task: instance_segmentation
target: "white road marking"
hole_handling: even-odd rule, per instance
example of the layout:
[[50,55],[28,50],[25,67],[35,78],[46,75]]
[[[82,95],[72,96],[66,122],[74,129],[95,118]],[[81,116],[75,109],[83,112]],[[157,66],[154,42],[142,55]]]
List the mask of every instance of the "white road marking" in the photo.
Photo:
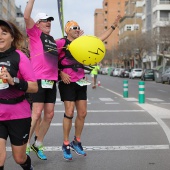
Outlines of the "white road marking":
[[[130,113],[135,112],[147,112],[144,110],[87,110],[88,113],[91,113],[89,112],[94,113],[98,112],[103,113],[103,112],[105,113],[109,113],[112,112],[110,113],[115,112],[119,112],[117,113],[122,112],[120,113],[125,112],[132,112]],[[63,110],[56,110],[53,112],[58,113],[62,112],[62,113],[66,111]]]
[[103,86],[99,86],[102,88],[106,90],[115,94],[120,97],[122,97],[122,95],[120,95],[120,94],[113,91],[109,89],[103,87]]
[[[145,103],[143,104],[135,103],[151,115],[159,124],[162,128],[166,135],[170,145],[170,129],[162,119],[165,118],[166,118],[170,119],[170,110],[166,109],[160,107]],[[100,87],[106,90],[111,92],[112,93],[116,94],[118,96],[122,97],[124,100],[123,96],[118,93],[115,92],[109,89],[102,87]]]
[[109,103],[104,103],[107,104],[119,104],[121,103],[111,102]]
[[156,102],[163,102],[165,100],[163,100],[156,98],[145,98],[148,100]]
[[[137,126],[144,125],[158,125],[158,123],[156,122],[124,122],[122,123],[86,123],[83,125],[88,126],[136,126],[139,125]],[[51,123],[50,126],[61,126],[64,124],[60,123]],[[72,123],[73,126],[76,124]]]
[[141,105],[137,103],[137,105],[144,109],[157,121],[164,131],[168,139],[169,143],[170,143],[170,129],[162,119],[165,118],[166,118],[170,119],[170,110],[166,109],[156,106],[149,104],[143,104]]
[[[85,151],[111,151],[116,150],[127,151],[132,150],[130,151],[136,150],[134,151],[139,150],[159,150],[163,149],[161,150],[169,149],[169,145],[128,145],[126,146],[85,146],[83,147]],[[44,146],[44,151],[52,152],[57,151],[62,151],[62,147],[60,146],[46,146],[45,148]],[[11,151],[11,147],[6,147],[7,152],[8,151]]]
[[56,102],[62,102],[60,98],[56,98]]
[[55,105],[63,105],[63,103],[55,103]]
[[165,92],[167,91],[162,90],[158,90],[158,91]]
[[139,100],[135,98],[134,98],[123,98],[127,101],[134,101],[135,102]]
[[99,100],[104,101],[113,101],[113,99],[109,98],[99,98]]

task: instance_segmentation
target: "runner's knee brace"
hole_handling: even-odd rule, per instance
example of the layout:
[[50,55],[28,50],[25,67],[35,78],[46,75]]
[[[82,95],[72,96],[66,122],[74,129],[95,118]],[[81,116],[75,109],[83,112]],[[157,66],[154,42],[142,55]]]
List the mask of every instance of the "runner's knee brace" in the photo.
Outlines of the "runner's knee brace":
[[64,112],[64,117],[71,120],[72,119],[74,118],[72,117],[67,116]]

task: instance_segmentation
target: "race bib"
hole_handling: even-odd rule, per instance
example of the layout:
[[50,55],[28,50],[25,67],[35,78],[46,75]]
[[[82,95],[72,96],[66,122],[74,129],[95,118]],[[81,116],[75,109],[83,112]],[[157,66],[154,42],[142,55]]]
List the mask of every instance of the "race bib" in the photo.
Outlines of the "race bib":
[[75,83],[77,83],[77,84],[81,86],[90,85],[91,83],[83,79],[81,79]]
[[41,84],[42,88],[48,88],[52,89],[54,84],[54,81],[48,80],[41,80]]

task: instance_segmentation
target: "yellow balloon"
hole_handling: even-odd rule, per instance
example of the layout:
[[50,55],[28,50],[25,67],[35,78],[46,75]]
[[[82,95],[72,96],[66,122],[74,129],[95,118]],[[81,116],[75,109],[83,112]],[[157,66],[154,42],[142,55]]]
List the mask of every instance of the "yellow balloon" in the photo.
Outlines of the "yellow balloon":
[[80,63],[84,65],[94,65],[98,63],[104,58],[106,50],[104,44],[98,37],[89,35],[83,35],[85,36],[81,36],[72,41],[68,47],[68,49],[74,58]]

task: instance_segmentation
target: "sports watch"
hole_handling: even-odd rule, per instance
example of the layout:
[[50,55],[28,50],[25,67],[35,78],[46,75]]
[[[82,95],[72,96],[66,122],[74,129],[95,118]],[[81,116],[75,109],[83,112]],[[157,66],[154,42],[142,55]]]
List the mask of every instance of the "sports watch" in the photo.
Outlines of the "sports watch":
[[18,85],[20,82],[19,78],[15,77],[13,78],[14,84],[14,85]]

